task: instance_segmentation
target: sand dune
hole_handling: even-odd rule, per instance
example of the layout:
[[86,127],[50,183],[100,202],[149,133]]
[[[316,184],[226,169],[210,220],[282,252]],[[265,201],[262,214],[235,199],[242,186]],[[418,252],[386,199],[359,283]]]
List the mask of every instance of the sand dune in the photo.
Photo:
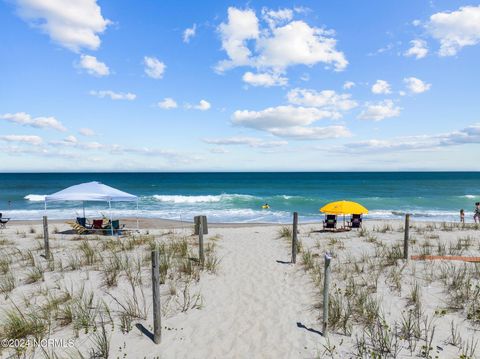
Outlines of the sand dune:
[[[296,266],[290,263],[290,240],[280,225],[211,225],[209,234],[205,236],[208,257],[212,264],[202,270],[189,258],[198,255],[197,238],[193,236],[191,224],[149,221],[150,228],[141,234],[116,238],[90,236],[81,238],[70,234],[51,234],[53,261],[42,259],[41,225],[23,223],[10,225],[0,234],[3,269],[0,280],[3,290],[0,300],[2,326],[0,332],[3,340],[13,333],[7,314],[20,311],[26,318],[51,323],[35,334],[44,338],[73,339],[73,348],[44,348],[51,358],[54,352],[59,358],[101,355],[103,332],[110,358],[302,358],[325,357],[349,358],[359,354],[359,342],[366,351],[379,353],[378,335],[389,335],[391,341],[385,345],[383,356],[400,358],[430,355],[442,358],[455,358],[462,354],[472,358],[479,354],[475,347],[478,334],[480,300],[478,264],[442,261],[403,261],[399,256],[403,235],[401,222],[366,221],[364,230],[341,233],[320,233],[318,224],[301,225],[299,236],[302,246]],[[477,256],[480,252],[479,230],[443,224],[413,223],[411,230],[411,254],[435,254]],[[136,326],[141,324],[147,332],[152,330],[151,289],[149,254],[155,243],[171,257],[162,290],[162,344],[157,345]],[[323,268],[323,253],[328,250],[333,253],[331,296],[331,328],[328,339],[321,334],[320,308]],[[418,332],[403,333],[402,322],[410,313],[415,313]],[[88,322],[79,321],[81,303],[87,303],[83,310],[92,315]],[[40,358],[45,357],[45,352],[30,347],[26,352]],[[66,307],[76,312],[69,321],[61,319]],[[63,223],[51,223],[51,231],[68,229]],[[120,266],[113,280],[107,280],[116,262]],[[15,286],[4,289],[10,275],[15,279]],[[14,353],[13,349],[3,349],[1,355],[5,358]],[[465,302],[456,306],[451,301],[460,299]],[[472,290],[464,290],[467,279]],[[425,355],[426,339],[431,347]],[[460,283],[456,288],[449,275]],[[139,305],[125,309],[135,300]],[[390,326],[379,325],[379,318]],[[452,339],[452,322],[456,336]]]

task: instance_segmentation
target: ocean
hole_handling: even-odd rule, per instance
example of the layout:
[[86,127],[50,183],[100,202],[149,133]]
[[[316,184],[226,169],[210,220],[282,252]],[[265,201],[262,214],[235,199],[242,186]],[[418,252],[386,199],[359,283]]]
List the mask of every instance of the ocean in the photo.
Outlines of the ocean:
[[[72,185],[90,181],[98,181],[139,196],[140,217],[160,218],[191,221],[195,215],[206,214],[210,222],[259,222],[286,223],[291,221],[291,212],[298,211],[302,221],[319,221],[322,217],[318,209],[330,201],[346,199],[359,202],[370,210],[368,217],[377,219],[400,218],[408,211],[418,220],[458,221],[459,209],[465,209],[467,222],[472,222],[474,203],[480,201],[480,172],[343,172],[295,173],[289,172],[243,173],[16,173],[0,174],[0,213],[13,219],[40,219],[44,213],[43,195],[51,194]],[[54,219],[70,219],[82,213],[82,204],[73,202],[49,204],[48,217]],[[114,216],[119,217],[135,217],[135,203],[113,203]],[[85,204],[87,216],[96,217],[108,213],[108,204],[90,202]],[[260,207],[267,202],[271,209],[265,210]]]

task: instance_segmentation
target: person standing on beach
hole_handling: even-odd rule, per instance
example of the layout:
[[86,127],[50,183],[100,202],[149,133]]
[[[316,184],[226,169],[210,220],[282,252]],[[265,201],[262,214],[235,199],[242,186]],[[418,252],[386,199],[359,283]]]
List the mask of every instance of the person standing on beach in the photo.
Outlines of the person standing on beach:
[[480,202],[476,202],[475,204],[474,219],[475,223],[480,223]]
[[465,223],[465,216],[464,209],[461,209],[460,212],[460,221],[461,223]]

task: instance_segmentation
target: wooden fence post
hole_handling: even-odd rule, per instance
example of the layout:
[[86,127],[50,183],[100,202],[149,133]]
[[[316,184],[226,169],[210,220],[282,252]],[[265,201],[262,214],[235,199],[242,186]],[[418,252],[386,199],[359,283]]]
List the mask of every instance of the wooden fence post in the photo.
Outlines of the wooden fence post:
[[299,213],[295,212],[293,214],[293,222],[292,241],[292,263],[294,264],[296,263],[297,245],[297,234],[298,218],[298,214]]
[[410,214],[407,213],[405,216],[404,243],[404,259],[407,260],[408,260],[409,245],[409,222]]
[[48,261],[50,258],[49,237],[48,228],[48,221],[47,216],[43,216],[43,224],[44,242],[45,257]]
[[202,267],[203,267],[205,258],[204,255],[204,250],[203,231],[203,216],[200,216],[199,229],[199,260]]
[[161,316],[160,293],[160,285],[159,262],[159,253],[157,249],[151,251],[152,269],[152,282],[153,304],[153,311],[154,333],[154,337],[153,339],[155,344],[159,344],[161,341]]
[[327,334],[328,328],[329,306],[329,296],[330,274],[330,263],[332,258],[330,254],[327,252],[324,257],[325,261],[324,278],[323,303],[323,327],[322,332],[325,337]]
[[208,223],[207,216],[203,216],[199,215],[200,216],[194,216],[194,225],[195,223],[194,230],[194,234],[197,235],[198,235],[200,222],[200,219],[203,218],[203,234],[208,234]]

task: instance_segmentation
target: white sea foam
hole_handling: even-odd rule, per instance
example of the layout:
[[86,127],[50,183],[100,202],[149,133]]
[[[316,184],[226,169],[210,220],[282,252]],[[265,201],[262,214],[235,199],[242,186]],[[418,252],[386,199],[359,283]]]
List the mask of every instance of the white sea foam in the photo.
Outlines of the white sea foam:
[[462,196],[469,199],[473,199],[477,197],[476,195],[467,194],[467,195]]
[[[235,222],[242,223],[256,222],[287,223],[291,222],[291,215],[287,201],[307,201],[307,197],[286,195],[286,194],[267,197],[263,197],[243,194],[223,194],[215,195],[160,195],[141,197],[139,216],[147,218],[159,218],[189,221],[200,212],[208,216],[212,222]],[[452,210],[442,210],[413,207],[409,209],[400,208],[392,209],[371,210],[366,219],[402,219],[406,213],[410,213],[415,220],[424,221],[434,220],[439,221],[458,221],[459,212]],[[42,202],[46,196],[38,194],[29,194],[23,198],[31,203],[28,209],[0,209],[0,212],[8,212],[8,216],[17,219],[40,219],[44,213]],[[56,219],[68,219],[80,215],[81,207],[70,205],[66,206],[52,205],[48,212],[49,218]],[[135,217],[136,213],[134,206],[116,203],[112,213],[118,218]],[[311,207],[309,213],[301,212],[302,222],[320,221],[324,218]],[[86,208],[87,217],[94,218],[109,210],[97,204]],[[262,210],[259,205],[267,201],[271,204],[271,210]],[[471,219],[472,213],[467,211],[465,216]],[[474,196],[470,194],[461,197]]]
[[[406,213],[410,213],[412,217],[416,220],[427,220],[450,221],[454,221],[458,220],[459,212],[450,211],[434,210],[419,210],[413,209],[411,210],[376,210],[370,211],[366,217],[374,219],[395,219],[402,218]],[[466,216],[469,216],[473,213],[466,211]]]
[[[292,217],[291,212],[270,210],[261,210],[245,208],[216,209],[206,207],[200,212],[208,217],[210,222],[223,223],[291,223]],[[417,221],[458,221],[459,213],[451,211],[436,211],[432,210],[428,211],[413,210],[409,211],[373,210],[364,219],[400,219],[404,217],[405,212],[411,213],[413,218]],[[198,209],[193,207],[173,208],[169,207],[164,209],[140,209],[138,215],[142,218],[156,218],[167,219],[191,222],[194,216],[198,215]],[[7,210],[3,210],[4,215],[16,220],[40,220],[45,213],[43,209],[33,210]],[[76,208],[53,208],[48,210],[48,215],[49,219],[65,220],[77,217],[82,214],[82,209]],[[133,209],[119,209],[117,208],[112,210],[112,215],[117,218],[134,218],[138,213]],[[97,209],[87,208],[86,215],[89,218],[99,218],[103,215],[108,215],[111,213],[106,209],[99,208]],[[301,223],[314,222],[318,222],[324,219],[321,214],[312,213],[310,214],[301,214]],[[471,218],[474,213],[466,211],[466,218]]]
[[174,195],[154,195],[153,197],[157,200],[163,202],[170,202],[179,204],[182,203],[208,203],[219,202],[228,200],[241,199],[247,200],[256,198],[254,196],[237,194],[223,194],[221,195],[200,195],[196,196]]
[[[291,213],[282,211],[270,211],[247,209],[204,209],[201,213],[207,216],[210,222],[215,223],[289,223],[291,220]],[[142,218],[158,218],[192,222],[194,216],[198,215],[198,210],[193,208],[186,210],[177,209],[175,210],[168,209],[146,210],[140,210],[138,214],[135,210],[119,209],[114,209],[110,211],[90,209],[86,209],[86,218],[99,218],[103,215],[110,215],[110,212],[114,218],[135,218],[137,214]],[[16,220],[40,220],[45,213],[44,210],[11,210],[5,211],[7,216]],[[49,209],[47,213],[49,219],[63,220],[75,218],[83,214],[81,209]],[[308,216],[304,216],[301,222],[311,222]],[[312,219],[318,221],[320,217],[316,216]]]
[[45,199],[46,195],[29,194],[24,197],[24,199],[34,202],[43,202]]

